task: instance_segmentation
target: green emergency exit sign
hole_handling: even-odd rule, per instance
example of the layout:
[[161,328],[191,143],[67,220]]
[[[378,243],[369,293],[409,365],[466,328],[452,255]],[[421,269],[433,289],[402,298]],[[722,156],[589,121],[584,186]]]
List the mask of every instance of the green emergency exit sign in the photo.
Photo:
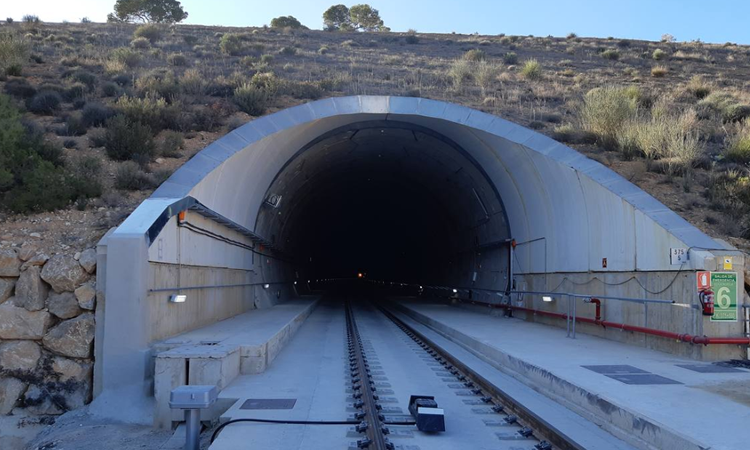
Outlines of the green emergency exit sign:
[[711,272],[711,288],[714,292],[715,310],[714,315],[709,319],[713,322],[734,322],[738,321],[738,284],[736,272]]

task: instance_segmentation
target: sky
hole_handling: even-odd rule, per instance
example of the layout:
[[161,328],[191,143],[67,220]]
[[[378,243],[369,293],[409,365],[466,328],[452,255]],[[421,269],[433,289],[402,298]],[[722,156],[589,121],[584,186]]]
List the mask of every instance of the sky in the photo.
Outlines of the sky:
[[[747,19],[750,15],[750,2],[741,0],[466,0],[370,0],[369,4],[380,11],[381,19],[394,31],[416,30],[420,32],[430,32],[496,35],[502,33],[511,35],[562,36],[574,32],[580,36],[659,40],[664,33],[672,34],[678,41],[701,40],[705,42],[750,44],[750,29],[747,25]],[[271,18],[283,15],[293,15],[305,25],[314,29],[322,28],[322,13],[337,0],[182,0],[182,5],[190,15],[186,23],[207,25],[242,26],[259,26],[270,23]],[[113,8],[114,0],[29,0],[21,1],[3,0],[0,15],[18,20],[25,14],[35,14],[46,22],[79,21],[84,16],[95,22],[103,22]]]

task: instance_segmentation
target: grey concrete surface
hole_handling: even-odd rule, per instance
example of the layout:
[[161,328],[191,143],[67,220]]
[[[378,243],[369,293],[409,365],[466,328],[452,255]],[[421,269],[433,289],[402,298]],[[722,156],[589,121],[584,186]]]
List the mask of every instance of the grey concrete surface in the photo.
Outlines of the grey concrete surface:
[[[390,426],[391,432],[388,437],[398,448],[416,450],[445,450],[461,448],[475,450],[532,450],[537,439],[502,439],[498,435],[513,436],[519,427],[501,424],[504,415],[490,412],[489,407],[465,388],[381,313],[366,305],[355,305],[355,317],[369,363],[375,377],[384,415],[395,420],[408,420],[408,398],[412,394],[434,395],[440,407],[445,410],[446,428],[445,433],[429,434],[421,433],[413,426]],[[340,304],[329,302],[317,308],[290,344],[264,374],[239,377],[219,395],[223,398],[238,401],[222,416],[222,420],[245,418],[308,420],[347,420],[354,410],[347,406],[353,401],[348,387],[344,309]],[[271,450],[292,449],[318,450],[336,448],[346,448],[362,436],[352,431],[351,426],[275,425],[256,423],[239,423],[226,426],[210,450],[227,450],[249,446]],[[485,372],[481,374],[508,389],[540,408],[542,415],[553,417],[568,432],[586,435],[578,438],[590,449],[633,450],[630,446],[604,432],[596,426],[473,357],[474,363],[483,365]],[[239,410],[246,399],[296,399],[293,409],[273,410]]]
[[[199,329],[165,340],[154,345],[155,359],[154,392],[155,403],[154,425],[159,428],[169,428],[173,421],[182,420],[182,412],[169,409],[169,397],[172,390],[181,385],[215,385],[221,391],[241,374],[261,373],[270,365],[282,349],[292,338],[317,305],[318,298],[313,297],[282,303],[267,309],[250,311]],[[202,419],[207,420],[214,418],[215,409],[202,412]]]
[[[457,192],[441,195],[447,214],[464,218],[465,232],[448,238],[452,251],[460,244],[490,245],[480,253],[464,250],[452,265],[445,282],[502,290],[509,284],[503,268],[509,266],[508,253],[493,245],[509,237],[519,242],[513,262],[517,276],[557,272],[584,274],[592,279],[596,273],[672,272],[717,269],[717,260],[734,249],[703,234],[668,208],[608,168],[547,137],[497,117],[457,105],[427,99],[384,96],[357,96],[326,99],[294,107],[251,121],[208,146],[179,169],[100,244],[107,247],[104,279],[106,307],[97,325],[96,391],[115,415],[129,410],[120,398],[147,404],[152,386],[149,346],[156,340],[206,324],[201,313],[213,301],[217,311],[239,312],[240,305],[262,308],[292,297],[292,281],[300,278],[294,265],[245,246],[248,240],[235,234],[240,227],[284,245],[295,226],[277,218],[279,211],[263,207],[277,180],[290,181],[285,201],[315,187],[291,182],[294,174],[316,180],[331,160],[346,165],[359,157],[353,146],[359,145],[371,158],[381,146],[366,142],[383,138],[388,147],[403,146],[407,151],[389,156],[392,164],[401,165],[435,192],[441,192],[445,173],[460,174],[450,179]],[[166,297],[149,295],[156,284],[151,271],[151,262],[191,266],[190,276],[182,279],[177,272],[178,287],[195,286],[215,273],[241,269],[246,279],[261,283],[284,283],[283,287],[237,293],[229,306],[221,304],[220,295],[203,294],[199,307],[167,305]],[[227,220],[223,224],[203,223],[222,239],[184,233],[175,217],[192,201]],[[352,128],[379,122],[386,126],[359,131],[372,133],[364,143],[340,138]],[[691,259],[680,265],[670,265],[669,248],[686,248]],[[302,157],[307,151],[314,173],[305,171]],[[736,335],[737,325],[720,325]],[[318,139],[340,140],[338,147]],[[227,245],[227,236],[243,245]],[[735,264],[739,267],[745,264],[737,254]],[[678,284],[695,283],[680,279]],[[327,160],[325,154],[338,153]]]
[[[604,428],[637,445],[667,450],[700,449],[734,450],[745,448],[750,440],[750,429],[746,425],[750,419],[750,371],[743,370],[733,373],[700,373],[677,366],[697,363],[692,360],[581,334],[575,340],[566,338],[564,330],[514,319],[487,315],[423,299],[402,299],[398,300],[398,307],[410,317],[428,326],[477,355],[500,370],[599,424]],[[673,385],[630,385],[582,367],[586,365],[628,365],[680,382]]]

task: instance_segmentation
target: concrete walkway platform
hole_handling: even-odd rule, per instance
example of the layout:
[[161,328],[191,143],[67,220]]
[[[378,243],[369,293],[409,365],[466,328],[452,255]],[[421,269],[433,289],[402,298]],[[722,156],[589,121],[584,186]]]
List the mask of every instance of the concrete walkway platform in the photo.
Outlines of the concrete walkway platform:
[[668,450],[739,449],[750,448],[750,371],[701,362],[578,333],[577,339],[566,338],[566,330],[516,319],[493,316],[427,299],[399,298],[393,306],[416,321],[428,326],[500,370],[592,421],[614,435],[639,448]]
[[[221,415],[221,421],[248,417],[265,419],[288,420],[341,420],[351,413],[346,412],[347,394],[344,387],[347,380],[344,368],[346,361],[345,319],[341,305],[320,304],[300,329],[298,333],[267,371],[256,375],[241,375],[219,394],[220,399],[234,404]],[[210,450],[230,450],[246,448],[269,449],[346,449],[351,441],[346,434],[347,426],[313,426],[252,423],[236,423],[223,429],[214,443],[210,446]],[[262,399],[287,399],[292,404],[269,407],[242,408],[249,398]]]
[[[182,420],[180,411],[170,411],[168,403],[171,390],[180,385],[216,385],[220,391],[241,374],[256,374],[264,371],[293,336],[318,303],[317,296],[284,302],[266,309],[256,309],[213,324],[172,337],[153,346],[155,355],[154,394],[156,405],[153,424],[159,428],[169,427],[172,421]],[[211,418],[218,412],[207,409],[205,418]]]

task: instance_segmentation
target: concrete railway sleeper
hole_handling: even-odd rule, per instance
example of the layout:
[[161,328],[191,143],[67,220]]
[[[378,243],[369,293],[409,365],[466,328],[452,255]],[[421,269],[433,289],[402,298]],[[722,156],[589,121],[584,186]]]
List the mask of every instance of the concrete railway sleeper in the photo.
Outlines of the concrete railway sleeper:
[[504,422],[517,425],[516,433],[520,436],[526,438],[537,438],[538,442],[532,447],[537,450],[550,450],[554,449],[571,450],[575,449],[582,450],[580,446],[572,442],[547,424],[532,411],[510,399],[503,392],[473,371],[467,366],[403,321],[384,307],[379,305],[378,309],[400,329],[456,378],[474,393],[495,412],[504,415]]
[[[345,335],[343,364],[348,416],[343,420],[299,420],[280,418],[237,418],[221,424],[213,433],[212,444],[224,428],[232,423],[249,422],[295,426],[328,425],[348,425],[345,437],[348,449],[399,450],[451,449],[534,450],[580,449],[526,408],[507,399],[500,391],[444,350],[375,301],[367,301],[363,298],[349,297],[343,302],[331,299],[332,312],[339,313],[343,310]],[[440,404],[439,421],[445,428],[425,429],[417,416],[421,407],[412,407],[413,398],[434,397],[434,402]],[[276,433],[247,429],[246,439],[258,439],[260,433]],[[398,405],[409,398],[409,412]],[[335,444],[325,444],[326,448],[337,448]]]

